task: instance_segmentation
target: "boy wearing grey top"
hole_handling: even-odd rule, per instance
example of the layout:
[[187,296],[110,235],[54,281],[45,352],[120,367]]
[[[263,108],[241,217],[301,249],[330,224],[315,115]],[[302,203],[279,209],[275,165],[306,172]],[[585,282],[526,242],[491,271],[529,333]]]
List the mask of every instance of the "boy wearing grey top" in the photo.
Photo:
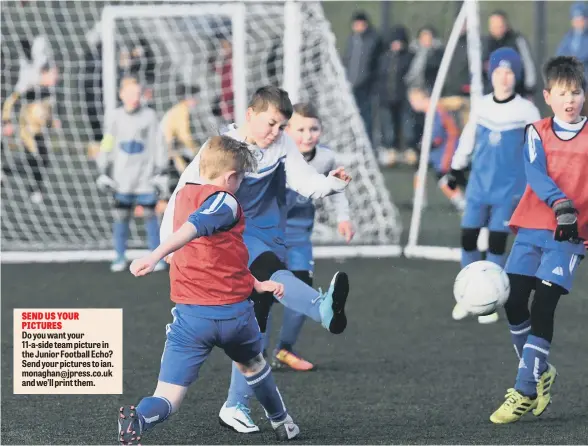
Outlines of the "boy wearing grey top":
[[[123,105],[116,109],[106,126],[97,162],[100,175],[96,181],[100,190],[114,193],[114,213],[113,238],[116,257],[110,267],[113,272],[124,271],[127,265],[125,254],[129,231],[129,225],[133,209],[137,204],[144,208],[144,219],[147,236],[148,249],[153,250],[159,245],[159,224],[155,209],[158,199],[164,198],[168,191],[168,182],[167,171],[168,155],[162,131],[155,111],[140,104],[141,86],[135,78],[127,77],[121,81],[119,94]],[[156,270],[166,268],[163,261]]]

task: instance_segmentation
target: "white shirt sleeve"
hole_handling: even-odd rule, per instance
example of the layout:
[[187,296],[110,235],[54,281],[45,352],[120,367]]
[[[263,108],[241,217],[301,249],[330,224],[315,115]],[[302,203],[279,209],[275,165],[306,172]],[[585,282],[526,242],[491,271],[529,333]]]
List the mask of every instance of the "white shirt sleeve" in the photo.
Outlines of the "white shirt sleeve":
[[451,168],[457,170],[464,170],[469,164],[475,147],[476,131],[477,126],[475,117],[471,116],[469,120],[465,126],[462,132],[456,152],[454,154],[451,164]]
[[169,200],[160,225],[160,243],[163,243],[173,232],[173,227],[175,203],[176,195],[186,183],[191,182],[196,183],[200,181],[199,172],[200,152],[205,149],[206,142],[202,147],[198,154],[188,165],[182,174],[174,191]]
[[285,163],[286,179],[288,187],[303,196],[308,198],[315,199],[325,197],[335,193],[342,192],[347,186],[346,182],[332,176],[326,176],[318,173],[315,168],[309,165],[304,158],[291,138],[283,133],[284,143],[286,146],[286,156]]

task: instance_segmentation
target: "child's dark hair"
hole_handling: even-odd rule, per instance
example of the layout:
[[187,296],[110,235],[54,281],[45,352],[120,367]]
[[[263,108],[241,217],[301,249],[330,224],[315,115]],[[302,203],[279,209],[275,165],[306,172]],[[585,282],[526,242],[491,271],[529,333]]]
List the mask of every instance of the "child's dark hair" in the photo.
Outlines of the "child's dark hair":
[[256,113],[267,111],[270,105],[275,107],[286,119],[290,119],[293,112],[293,108],[287,92],[280,88],[273,86],[265,86],[258,89],[253,95],[249,103],[249,107],[253,109]]
[[298,103],[293,106],[293,112],[305,118],[309,118],[316,119],[320,121],[320,118],[317,110],[312,104],[308,103]]
[[546,62],[543,68],[543,78],[546,91],[549,90],[555,85],[560,84],[568,88],[576,89],[581,88],[585,90],[586,85],[586,81],[584,73],[584,66],[576,57],[568,56],[558,56],[550,59]]

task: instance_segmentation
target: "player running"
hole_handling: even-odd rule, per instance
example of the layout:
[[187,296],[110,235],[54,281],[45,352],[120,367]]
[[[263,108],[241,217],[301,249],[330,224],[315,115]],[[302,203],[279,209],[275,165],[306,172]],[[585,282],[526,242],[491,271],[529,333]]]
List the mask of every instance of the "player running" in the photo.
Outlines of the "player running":
[[[541,416],[551,401],[551,392],[557,373],[555,367],[547,362],[553,336],[555,310],[561,296],[571,292],[573,278],[586,252],[585,244],[588,239],[588,183],[586,176],[588,169],[588,135],[587,118],[580,115],[585,99],[586,80],[582,63],[574,57],[555,57],[544,66],[544,99],[553,111],[554,117],[545,118],[529,126],[526,132],[524,157],[527,180],[525,192],[510,221],[510,225],[517,235],[505,268],[510,280],[511,290],[505,309],[514,346],[520,360],[514,387],[507,391],[506,400],[490,417],[491,422],[501,424],[515,422],[532,409],[535,416]],[[533,302],[529,312],[529,298],[533,289],[535,290]]]
[[[533,104],[515,93],[515,84],[522,74],[522,63],[519,54],[511,48],[501,48],[490,54],[489,71],[492,80],[493,92],[483,97],[477,112],[465,127],[447,178],[448,187],[454,188],[460,183],[465,183],[464,171],[471,161],[471,171],[466,190],[466,205],[461,224],[462,230],[461,239],[462,249],[461,268],[483,258],[477,248],[477,241],[482,227],[489,227],[489,245],[486,259],[503,267],[506,260],[506,248],[509,231],[508,222],[524,190],[525,180],[523,150],[525,126],[540,119],[539,111]],[[452,314],[453,319],[460,320],[469,315],[460,305],[456,304]],[[477,317],[480,323],[492,323],[498,321],[498,312]]]

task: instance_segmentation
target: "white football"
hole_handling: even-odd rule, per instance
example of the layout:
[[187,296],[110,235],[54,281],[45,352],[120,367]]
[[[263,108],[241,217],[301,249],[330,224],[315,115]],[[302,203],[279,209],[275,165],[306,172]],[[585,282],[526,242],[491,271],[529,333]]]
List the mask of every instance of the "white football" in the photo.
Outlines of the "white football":
[[461,270],[457,276],[454,283],[454,296],[456,300],[460,305],[464,309],[473,315],[485,315],[494,312],[496,308],[504,305],[508,299],[510,291],[510,283],[506,272],[498,265],[489,261],[478,261],[470,264]]

